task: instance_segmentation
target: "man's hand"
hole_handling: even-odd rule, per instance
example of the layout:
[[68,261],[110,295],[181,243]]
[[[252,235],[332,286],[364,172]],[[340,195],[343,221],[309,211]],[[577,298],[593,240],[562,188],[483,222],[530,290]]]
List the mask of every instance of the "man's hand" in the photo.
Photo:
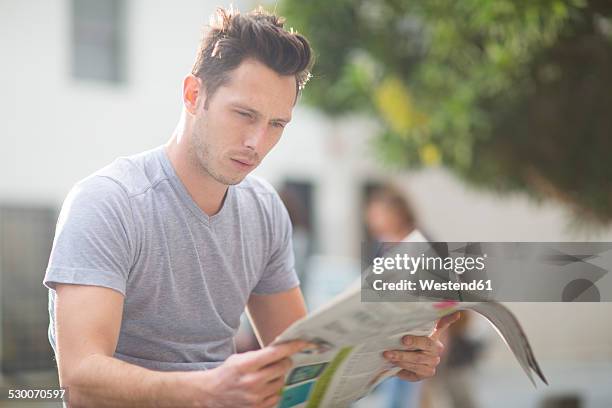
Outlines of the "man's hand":
[[402,344],[406,348],[403,350],[393,350],[385,351],[383,355],[386,359],[403,369],[396,375],[401,379],[409,381],[419,381],[434,376],[442,354],[444,346],[440,340],[440,336],[449,326],[460,318],[460,313],[456,312],[440,319],[437,324],[434,332],[430,337],[420,336],[404,336],[402,339]]
[[202,374],[208,376],[208,390],[206,394],[207,406],[216,408],[229,407],[274,407],[279,401],[281,391],[284,385],[285,376],[292,366],[290,356],[311,345],[305,341],[293,341],[277,345],[268,346],[260,350],[231,355],[221,366],[213,370],[202,372]]

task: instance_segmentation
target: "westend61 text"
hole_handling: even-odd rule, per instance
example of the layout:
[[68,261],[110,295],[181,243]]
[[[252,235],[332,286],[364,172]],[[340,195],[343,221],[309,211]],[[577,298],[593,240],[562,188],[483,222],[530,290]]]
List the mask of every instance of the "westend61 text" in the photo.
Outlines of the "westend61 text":
[[[438,282],[434,280],[418,280],[418,290],[427,291],[493,291],[491,280],[476,280],[469,282],[454,282],[450,281],[444,282]],[[372,286],[374,290],[381,291],[413,291],[417,290],[417,282],[408,280],[402,280],[395,282],[385,282],[382,280],[375,280]]]

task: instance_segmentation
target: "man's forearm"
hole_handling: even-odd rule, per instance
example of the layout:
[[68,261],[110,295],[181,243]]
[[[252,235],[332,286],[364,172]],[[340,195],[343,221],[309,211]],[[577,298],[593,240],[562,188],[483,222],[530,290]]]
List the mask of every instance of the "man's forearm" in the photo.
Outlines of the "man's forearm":
[[[67,388],[69,408],[86,407],[168,407],[199,406],[197,402],[200,391],[205,385],[207,372],[164,372],[154,371],[124,362],[115,358],[102,355],[91,355],[83,360],[79,366],[70,377],[62,380],[62,386]],[[202,381],[194,380],[197,375],[202,375]]]

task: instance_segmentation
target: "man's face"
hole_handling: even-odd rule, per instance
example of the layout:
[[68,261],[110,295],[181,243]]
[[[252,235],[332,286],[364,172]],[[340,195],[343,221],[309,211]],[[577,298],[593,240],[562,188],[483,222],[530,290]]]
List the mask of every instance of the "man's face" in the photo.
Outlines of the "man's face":
[[263,64],[252,59],[247,59],[231,72],[229,81],[217,89],[207,101],[204,92],[198,102],[194,120],[193,130],[190,136],[190,148],[197,165],[215,180],[226,185],[237,184],[250,172],[255,169],[280,138],[285,126],[290,120],[296,96],[296,81],[294,76],[281,76]]

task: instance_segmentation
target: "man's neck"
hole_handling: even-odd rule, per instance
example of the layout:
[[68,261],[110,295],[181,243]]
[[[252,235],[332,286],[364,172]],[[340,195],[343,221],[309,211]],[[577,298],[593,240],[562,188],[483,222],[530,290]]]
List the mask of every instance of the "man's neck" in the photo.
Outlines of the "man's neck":
[[217,181],[203,171],[197,164],[195,158],[189,157],[190,153],[186,145],[187,142],[184,137],[180,138],[175,135],[170,140],[165,146],[165,150],[172,165],[177,175],[194,201],[203,212],[210,216],[219,212],[223,205],[228,186]]

